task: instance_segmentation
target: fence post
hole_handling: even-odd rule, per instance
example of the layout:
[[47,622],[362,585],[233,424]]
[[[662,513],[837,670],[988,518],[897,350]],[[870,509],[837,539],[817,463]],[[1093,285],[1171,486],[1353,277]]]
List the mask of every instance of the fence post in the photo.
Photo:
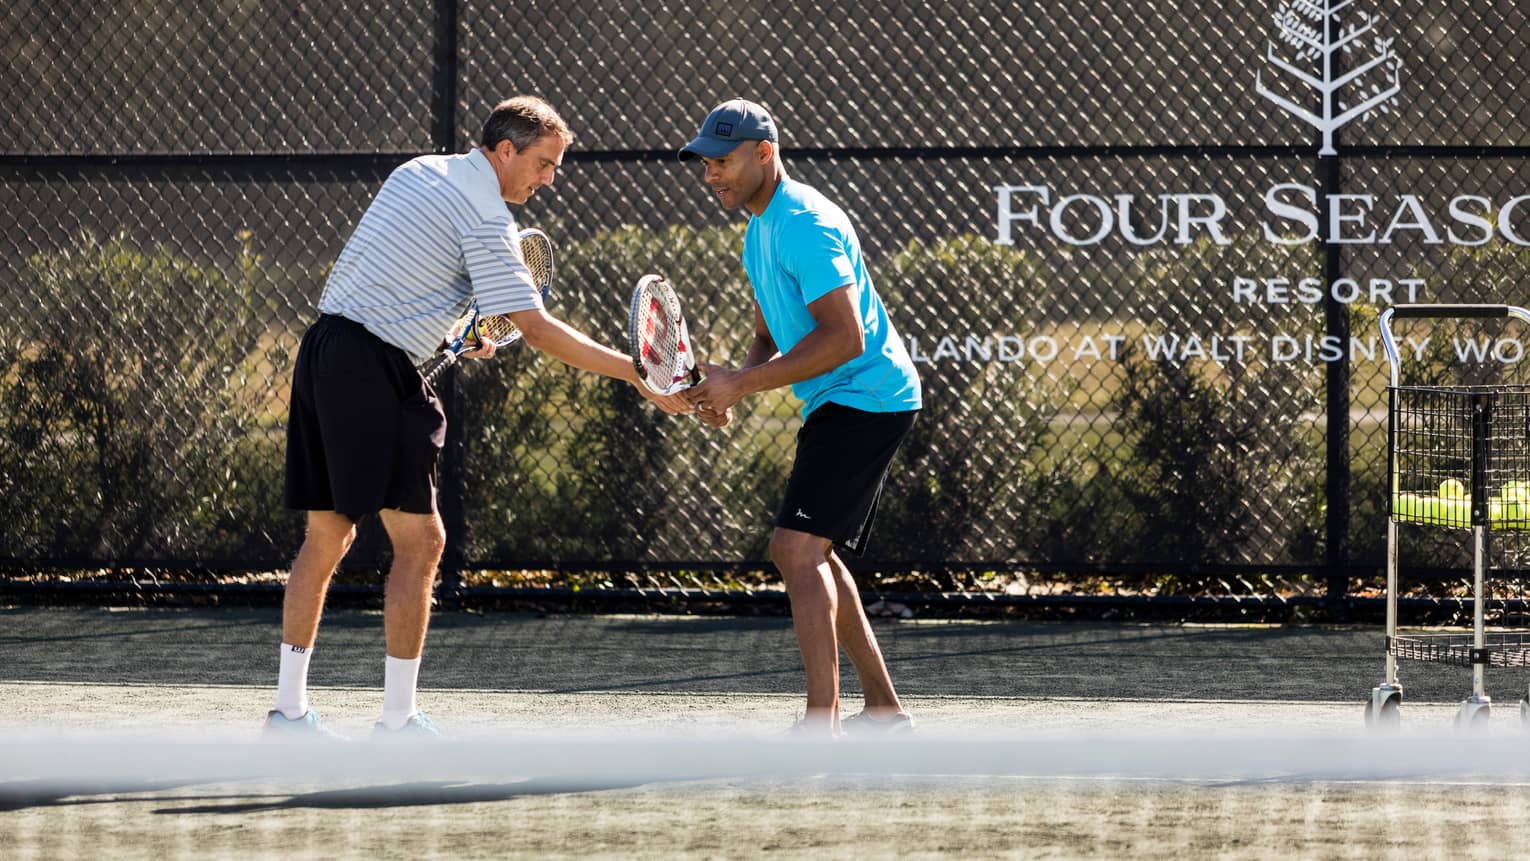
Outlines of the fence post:
[[457,111],[458,85],[458,0],[435,0],[434,29],[435,46],[432,81],[431,110],[431,142],[435,153],[451,153],[455,151],[458,122]]
[[[1330,620],[1341,621],[1346,614],[1350,557],[1350,424],[1349,415],[1351,370],[1349,358],[1350,325],[1347,306],[1335,299],[1332,284],[1343,275],[1343,260],[1340,247],[1326,231],[1321,237],[1326,288],[1323,306],[1326,335],[1341,347],[1341,356],[1325,367],[1326,417],[1326,556],[1324,561],[1327,574],[1324,601]],[[1320,212],[1327,211],[1328,199],[1342,192],[1342,161],[1337,153],[1331,157],[1317,156],[1321,191],[1318,203]],[[1343,72],[1342,53],[1336,53],[1334,75]],[[1335,149],[1339,149],[1339,133],[1337,129],[1332,132]],[[1330,19],[1328,26],[1336,29],[1339,22]]]
[[[466,436],[463,424],[465,416],[460,368],[446,371],[440,393],[447,422],[446,438],[442,455],[438,502],[446,533],[446,544],[442,556],[438,596],[442,608],[455,609],[461,605],[461,577],[465,564],[466,517],[464,497],[466,486],[465,476]],[[457,110],[458,0],[435,0],[435,46],[432,88],[431,135],[432,150],[437,153],[455,152],[458,123]]]

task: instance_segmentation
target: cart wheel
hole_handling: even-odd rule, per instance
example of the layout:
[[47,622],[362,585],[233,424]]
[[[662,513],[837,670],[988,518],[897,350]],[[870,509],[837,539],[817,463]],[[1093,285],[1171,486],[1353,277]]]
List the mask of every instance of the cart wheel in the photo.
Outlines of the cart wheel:
[[1400,696],[1391,696],[1384,701],[1379,712],[1376,711],[1374,700],[1367,700],[1364,710],[1366,725],[1379,730],[1393,730],[1400,727]]
[[1382,705],[1377,722],[1378,727],[1386,729],[1399,729],[1401,722],[1400,709],[1401,697],[1394,697],[1386,700]]
[[1458,712],[1455,723],[1458,728],[1469,731],[1478,731],[1486,728],[1490,722],[1491,708],[1489,703],[1474,704],[1469,702],[1463,705],[1462,709]]

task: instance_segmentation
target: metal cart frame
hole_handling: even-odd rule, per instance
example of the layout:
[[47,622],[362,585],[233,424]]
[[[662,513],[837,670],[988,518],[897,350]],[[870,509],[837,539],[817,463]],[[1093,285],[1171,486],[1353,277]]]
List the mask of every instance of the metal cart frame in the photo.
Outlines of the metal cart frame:
[[[1403,690],[1397,674],[1398,659],[1443,663],[1472,667],[1472,689],[1457,711],[1456,725],[1467,727],[1487,722],[1492,702],[1485,692],[1486,666],[1530,666],[1530,634],[1487,634],[1485,630],[1491,528],[1500,527],[1525,528],[1530,525],[1530,507],[1522,511],[1489,498],[1489,487],[1495,483],[1504,491],[1504,477],[1492,468],[1495,456],[1491,442],[1495,400],[1508,387],[1401,387],[1399,378],[1401,360],[1391,328],[1392,319],[1475,319],[1514,318],[1530,325],[1530,309],[1501,305],[1397,305],[1382,312],[1379,323],[1390,370],[1388,394],[1388,459],[1389,487],[1386,566],[1386,647],[1385,680],[1373,689],[1365,708],[1366,724],[1385,728],[1399,724]],[[1435,634],[1400,637],[1397,632],[1399,566],[1398,521],[1471,529],[1473,545],[1473,623],[1470,635]],[[1450,483],[1455,500],[1418,500],[1399,485],[1401,451],[1398,440],[1411,397],[1416,395],[1455,398],[1465,407],[1457,420],[1469,443],[1469,456],[1458,452],[1455,461],[1469,462],[1469,473]],[[1515,428],[1526,451],[1530,451],[1530,425]],[[1529,692],[1519,708],[1521,720],[1530,724],[1530,696]],[[1530,387],[1516,387],[1520,404],[1530,397]],[[1515,455],[1517,461],[1530,461],[1523,450]]]

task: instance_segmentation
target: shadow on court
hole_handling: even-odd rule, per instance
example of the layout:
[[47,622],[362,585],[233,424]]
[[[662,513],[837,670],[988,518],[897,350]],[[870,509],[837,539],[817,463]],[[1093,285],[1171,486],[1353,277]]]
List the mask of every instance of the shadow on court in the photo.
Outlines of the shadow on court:
[[8,812],[40,807],[85,805],[111,803],[123,795],[172,791],[190,785],[195,785],[193,781],[179,780],[145,781],[141,780],[92,782],[41,780],[0,781],[0,812]]
[[585,793],[628,789],[651,784],[656,781],[627,782],[531,780],[498,784],[457,784],[441,781],[417,781],[392,785],[326,790],[295,794],[281,794],[279,799],[263,801],[242,793],[204,800],[226,800],[230,803],[207,803],[159,809],[153,812],[171,815],[188,814],[239,814],[298,809],[339,810],[360,810],[399,807],[415,807],[505,801],[529,797]]
[[[173,795],[178,805],[152,810],[157,814],[240,814],[302,809],[329,810],[358,810],[506,801],[518,798],[620,790],[664,782],[660,781],[580,781],[532,779],[506,783],[455,783],[443,781],[417,781],[388,785],[318,790],[305,793],[277,790],[262,791],[258,785],[250,785],[215,794]],[[206,780],[177,780],[61,785],[53,781],[18,781],[0,784],[0,813],[46,807],[74,807],[129,802],[138,794],[156,803],[163,803],[165,794],[192,786],[206,786]]]

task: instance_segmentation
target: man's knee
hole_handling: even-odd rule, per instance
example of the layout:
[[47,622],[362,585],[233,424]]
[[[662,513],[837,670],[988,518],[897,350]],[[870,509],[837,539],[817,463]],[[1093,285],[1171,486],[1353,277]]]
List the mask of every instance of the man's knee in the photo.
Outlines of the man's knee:
[[394,551],[397,556],[411,560],[425,566],[433,566],[438,563],[444,553],[446,538],[444,530],[429,530],[412,535],[402,544],[395,544]]
[[443,522],[438,518],[432,518],[427,528],[422,529],[419,538],[419,545],[422,552],[437,558],[441,557],[446,545],[446,533]]
[[437,515],[412,515],[395,513],[390,516],[385,514],[384,520],[396,558],[424,566],[434,566],[442,556],[446,545],[446,534],[443,521]]
[[777,528],[773,534],[769,547],[770,559],[784,576],[796,576],[808,573],[816,573],[819,566],[825,562],[830,546],[826,539],[793,530]]
[[356,531],[355,522],[336,512],[309,512],[305,533],[305,543],[311,542],[317,547],[330,552],[337,552],[342,555],[348,551],[355,538]]

